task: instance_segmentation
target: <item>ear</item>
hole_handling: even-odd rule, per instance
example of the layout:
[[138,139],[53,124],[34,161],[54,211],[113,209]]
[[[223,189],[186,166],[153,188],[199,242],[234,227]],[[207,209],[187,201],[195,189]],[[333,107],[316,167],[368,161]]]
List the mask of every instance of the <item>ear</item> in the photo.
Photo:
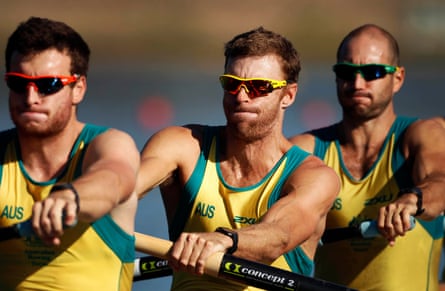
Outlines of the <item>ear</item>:
[[288,84],[285,89],[284,95],[281,101],[282,108],[284,109],[288,107],[294,103],[298,89],[298,84],[296,83],[290,83],[292,84]]
[[79,78],[75,84],[72,90],[73,97],[72,101],[73,105],[76,105],[80,103],[83,99],[86,92],[87,86],[86,77],[82,75]]
[[405,76],[405,68],[403,67],[399,67],[397,71],[394,74],[393,80],[394,80],[393,92],[394,94],[398,92],[401,88],[404,82]]

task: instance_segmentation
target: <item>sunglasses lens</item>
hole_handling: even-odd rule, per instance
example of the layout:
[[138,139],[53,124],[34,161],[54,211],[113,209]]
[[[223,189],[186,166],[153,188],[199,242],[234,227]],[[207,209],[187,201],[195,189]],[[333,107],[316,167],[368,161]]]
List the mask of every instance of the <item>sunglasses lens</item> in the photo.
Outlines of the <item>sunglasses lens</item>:
[[20,94],[25,93],[26,93],[27,90],[28,80],[24,78],[16,76],[8,76],[6,80],[6,81],[8,88],[15,92]]
[[63,82],[59,78],[55,78],[51,77],[45,78],[30,79],[18,76],[11,75],[6,78],[6,82],[8,87],[13,91],[19,94],[26,94],[29,84],[32,83],[37,87],[40,94],[47,95],[53,94],[61,90],[64,86]]
[[357,70],[355,67],[344,64],[338,64],[334,66],[334,71],[336,75],[337,78],[347,81],[351,81],[355,80]]
[[368,66],[364,66],[360,69],[362,73],[363,77],[366,81],[370,81],[385,77],[387,73],[384,66],[378,65],[366,65]]
[[266,95],[274,90],[270,82],[265,80],[252,80],[248,83],[250,83],[249,90],[253,92],[254,97],[258,97]]
[[224,90],[233,95],[238,94],[238,93],[242,86],[244,86],[249,97],[253,98],[257,97],[264,96],[273,91],[273,87],[269,81],[265,80],[238,80],[234,78],[227,76],[221,76],[220,80],[222,86]]
[[41,78],[34,81],[34,82],[38,88],[38,92],[41,94],[48,95],[53,94],[61,90],[64,86],[62,82],[59,78]]
[[231,94],[236,94],[242,82],[242,81],[226,76],[223,76],[220,78],[221,84],[224,90]]

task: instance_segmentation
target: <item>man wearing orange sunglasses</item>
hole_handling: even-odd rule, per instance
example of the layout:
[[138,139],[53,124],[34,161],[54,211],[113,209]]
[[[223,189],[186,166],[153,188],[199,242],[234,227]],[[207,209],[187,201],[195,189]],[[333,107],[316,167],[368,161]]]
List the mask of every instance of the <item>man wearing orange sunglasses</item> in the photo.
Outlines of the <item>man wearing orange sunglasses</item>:
[[78,33],[64,23],[42,18],[32,17],[25,22],[21,23],[8,39],[5,56],[7,72],[4,77],[9,90],[9,109],[14,128],[0,132],[0,227],[9,227],[22,222],[21,227],[32,225],[33,234],[27,237],[9,239],[0,241],[0,290],[112,290],[116,291],[131,290],[133,273],[134,249],[134,222],[137,205],[137,198],[133,191],[139,166],[139,152],[132,138],[126,133],[113,129],[81,122],[77,117],[77,107],[83,100],[87,86],[87,72],[90,51],[87,44]]
[[299,55],[291,43],[281,35],[260,27],[236,36],[226,44],[224,73],[220,78],[223,94],[223,106],[227,122],[224,126],[190,125],[166,128],[153,135],[142,150],[141,166],[136,189],[141,198],[148,191],[159,184],[165,204],[171,240],[175,242],[170,254],[170,263],[174,270],[172,290],[253,290],[255,288],[203,275],[206,259],[216,252],[224,252],[306,275],[311,274],[314,254],[324,227],[325,217],[339,190],[339,180],[333,170],[326,166],[317,158],[292,145],[284,136],[282,130],[285,111],[295,101],[300,64]]
[[[293,142],[324,160],[341,177],[342,189],[327,217],[326,229],[357,225],[364,220],[377,220],[382,237],[348,240],[322,246],[316,254],[315,276],[360,290],[402,290],[407,291],[438,290],[438,272],[443,234],[443,217],[439,216],[445,208],[444,190],[445,186],[445,152],[443,148],[445,141],[445,133],[439,124],[431,120],[421,120],[395,115],[393,97],[402,87],[406,71],[400,64],[398,43],[391,34],[376,25],[364,25],[355,29],[344,38],[337,51],[337,62],[334,66],[338,99],[343,111],[343,119],[335,124],[293,137]],[[410,216],[416,216],[416,226],[410,232]]]

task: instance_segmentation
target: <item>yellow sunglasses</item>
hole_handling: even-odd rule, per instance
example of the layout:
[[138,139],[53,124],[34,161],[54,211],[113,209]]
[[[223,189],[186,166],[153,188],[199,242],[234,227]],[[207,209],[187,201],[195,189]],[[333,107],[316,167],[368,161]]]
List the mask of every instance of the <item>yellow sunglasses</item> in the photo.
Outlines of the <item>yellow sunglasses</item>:
[[242,78],[229,74],[221,75],[219,79],[223,89],[230,94],[235,95],[241,90],[241,87],[243,87],[250,98],[254,98],[264,96],[272,92],[273,90],[285,87],[289,83],[285,80],[276,80],[264,78],[250,78],[246,79]]

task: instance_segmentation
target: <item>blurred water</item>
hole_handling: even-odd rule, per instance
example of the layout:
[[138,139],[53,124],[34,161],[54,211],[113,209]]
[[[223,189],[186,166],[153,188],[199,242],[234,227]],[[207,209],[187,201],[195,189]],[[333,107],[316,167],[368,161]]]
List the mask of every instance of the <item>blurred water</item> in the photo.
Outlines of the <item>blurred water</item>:
[[[79,108],[79,116],[81,120],[103,125],[115,127],[126,131],[132,135],[140,149],[155,130],[170,124],[180,125],[188,123],[223,124],[225,120],[221,105],[222,91],[218,82],[218,77],[222,72],[222,67],[214,69],[210,68],[203,69],[196,66],[181,67],[157,66],[151,64],[113,65],[93,64],[89,77],[88,90],[86,98]],[[331,71],[331,64],[303,64],[297,100],[287,113],[284,129],[285,134],[289,136],[311,128],[325,125],[340,120],[340,110],[336,102],[333,73]],[[395,99],[397,114],[424,117],[444,114],[445,101],[442,86],[445,81],[444,60],[429,64],[406,64],[407,74],[405,85]],[[159,190],[155,190],[140,201],[135,229],[140,232],[167,239],[167,226]],[[157,127],[145,127],[139,115],[145,101],[160,98],[171,108],[171,120],[164,124],[157,122]],[[134,290],[169,290],[170,278],[166,278],[152,279],[134,283]],[[2,130],[11,126],[7,109],[7,91],[3,82],[0,82],[0,91],[4,97],[0,99],[0,123]],[[150,120],[156,124],[155,120]]]

